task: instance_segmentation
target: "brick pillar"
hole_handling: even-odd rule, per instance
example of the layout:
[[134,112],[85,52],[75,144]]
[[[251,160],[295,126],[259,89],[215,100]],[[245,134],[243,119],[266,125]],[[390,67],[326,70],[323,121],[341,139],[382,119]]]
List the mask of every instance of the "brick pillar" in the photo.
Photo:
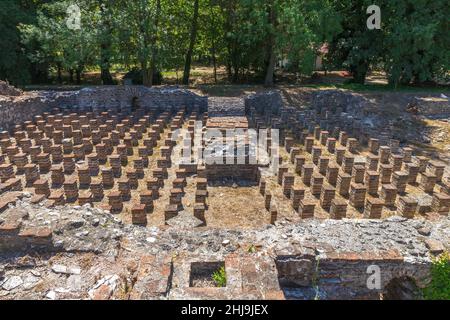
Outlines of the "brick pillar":
[[398,203],[398,213],[402,216],[411,220],[414,216],[418,206],[418,201],[408,196],[403,196],[405,197],[400,197]]
[[397,188],[391,184],[383,184],[381,188],[380,195],[380,199],[384,201],[384,205],[390,207],[395,206],[396,199],[397,195]]
[[322,153],[322,148],[318,146],[313,146],[312,151],[312,159],[313,163],[317,165],[320,157]]
[[335,219],[341,219],[346,217],[347,205],[347,201],[339,199],[333,199],[331,203],[330,214],[330,218]]
[[308,186],[309,186],[311,182],[311,178],[313,174],[314,170],[314,165],[309,163],[304,165],[303,164],[302,171],[302,175],[301,173],[303,183]]
[[419,185],[421,189],[427,193],[433,193],[434,188],[436,184],[437,179],[436,175],[429,172],[423,172],[421,175]]
[[336,153],[335,152],[336,146],[336,139],[334,138],[328,138],[327,141],[326,145],[327,149],[327,151],[332,154]]
[[125,177],[121,177],[123,178],[118,179],[118,190],[120,191],[121,195],[122,201],[129,201],[131,198],[131,191],[129,179]]
[[354,165],[352,169],[352,177],[354,182],[357,183],[364,183],[365,171],[365,167],[361,165]]
[[367,186],[367,190],[370,195],[376,196],[378,193],[378,189],[379,185],[380,175],[378,172],[374,171],[367,171],[365,177],[365,185]]
[[289,173],[285,173],[283,176],[282,184],[283,194],[287,197],[289,198],[291,194],[291,189],[295,182],[295,177],[293,174]]
[[381,184],[390,184],[391,182],[391,178],[393,171],[393,166],[389,164],[380,164],[380,174]]
[[50,194],[50,190],[48,181],[43,179],[39,179],[34,182],[33,186],[35,189],[35,193],[38,195],[45,195],[47,198]]
[[300,204],[298,212],[300,217],[303,219],[312,218],[314,217],[314,213],[316,202],[304,199],[300,201]]
[[121,192],[119,191],[113,191],[108,194],[108,201],[110,208],[111,213],[119,213],[123,210],[123,206]]
[[379,219],[381,218],[384,201],[380,199],[376,198],[367,198],[365,206],[364,215],[366,218],[375,219]]
[[330,158],[325,156],[321,156],[319,159],[318,165],[319,169],[319,173],[325,176],[327,171],[328,166],[330,161]]
[[320,174],[314,173],[313,172],[311,179],[310,185],[311,191],[312,194],[316,196],[320,196],[324,179]]
[[306,158],[303,156],[296,156],[295,159],[295,172],[300,175],[301,175],[302,168],[306,161]]
[[336,189],[330,185],[326,184],[325,183],[322,187],[322,188],[320,196],[320,204],[322,208],[326,210],[330,210],[332,202],[332,201],[335,197]]
[[393,173],[392,180],[392,184],[397,188],[398,192],[398,193],[402,194],[405,193],[406,189],[406,187],[409,177],[408,173],[404,171],[396,171]]
[[366,188],[365,186],[361,184],[351,183],[350,190],[350,195],[349,200],[351,205],[356,208],[363,208],[365,204],[366,192]]

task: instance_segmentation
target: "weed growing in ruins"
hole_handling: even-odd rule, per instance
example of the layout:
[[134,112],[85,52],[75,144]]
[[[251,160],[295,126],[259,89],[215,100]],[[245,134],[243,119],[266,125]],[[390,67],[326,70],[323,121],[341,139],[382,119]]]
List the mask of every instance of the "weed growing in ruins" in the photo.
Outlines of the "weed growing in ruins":
[[255,253],[256,252],[256,248],[253,244],[248,248],[248,252],[251,253]]
[[226,285],[227,280],[226,277],[225,269],[226,268],[222,267],[213,273],[212,278],[217,287],[225,287]]
[[432,278],[430,284],[423,290],[424,298],[427,300],[450,300],[450,256],[449,252],[445,252],[433,260],[431,271],[431,276]]

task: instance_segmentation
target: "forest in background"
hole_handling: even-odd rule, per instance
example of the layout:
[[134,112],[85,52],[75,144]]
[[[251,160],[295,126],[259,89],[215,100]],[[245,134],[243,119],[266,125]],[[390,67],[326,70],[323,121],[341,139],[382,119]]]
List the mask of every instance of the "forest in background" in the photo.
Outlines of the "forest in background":
[[[281,69],[279,61],[283,61],[283,70],[309,78],[313,74],[316,56],[322,55],[324,69],[329,70],[347,70],[355,83],[363,84],[369,72],[379,70],[385,73],[389,83],[393,85],[434,83],[448,77],[450,58],[449,6],[447,0],[309,0],[58,0],[1,0],[0,5],[0,78],[16,85],[48,83],[62,83],[62,74],[69,74],[69,83],[80,84],[85,73],[91,70],[100,70],[102,84],[116,84],[111,72],[118,69],[124,70],[147,86],[161,83],[162,72],[175,71],[180,73],[180,83],[189,85],[193,64],[211,66],[216,81],[218,68],[225,68],[228,83],[241,83],[256,82],[270,86],[274,84]],[[366,23],[369,16],[365,11],[372,3],[381,7],[381,30],[368,30]],[[67,27],[68,8],[75,3],[80,9],[80,28],[76,30]]]

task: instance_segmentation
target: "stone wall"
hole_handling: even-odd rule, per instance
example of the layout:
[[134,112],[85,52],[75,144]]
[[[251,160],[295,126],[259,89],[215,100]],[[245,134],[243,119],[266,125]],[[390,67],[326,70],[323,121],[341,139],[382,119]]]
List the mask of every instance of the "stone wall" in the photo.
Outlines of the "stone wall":
[[282,97],[279,91],[275,90],[274,91],[270,91],[258,93],[249,96],[245,98],[245,109],[247,114],[250,109],[255,108],[259,114],[279,115],[281,110],[283,107],[283,102]]
[[127,111],[134,105],[139,108],[150,109],[171,110],[176,110],[182,107],[190,108],[197,108],[201,111],[206,111],[208,104],[207,97],[197,95],[188,90],[175,87],[169,87],[149,88],[142,86],[104,86],[84,88],[78,91],[56,92],[58,91],[38,91],[25,93],[21,95],[0,95],[0,130],[11,130],[15,124],[20,124],[28,120],[32,120],[34,116],[41,114],[56,107],[75,111],[79,110],[96,112],[110,109],[118,111]]

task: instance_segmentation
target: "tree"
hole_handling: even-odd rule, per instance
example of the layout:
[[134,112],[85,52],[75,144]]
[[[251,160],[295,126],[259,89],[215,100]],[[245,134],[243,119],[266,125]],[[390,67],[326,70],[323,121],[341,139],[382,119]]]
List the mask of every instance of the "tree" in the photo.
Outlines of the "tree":
[[186,54],[185,66],[184,70],[183,81],[184,86],[189,84],[189,79],[192,60],[192,56],[196,40],[197,34],[198,25],[199,5],[199,0],[194,0],[194,5],[192,21],[192,25],[190,35],[190,41],[188,50]]

